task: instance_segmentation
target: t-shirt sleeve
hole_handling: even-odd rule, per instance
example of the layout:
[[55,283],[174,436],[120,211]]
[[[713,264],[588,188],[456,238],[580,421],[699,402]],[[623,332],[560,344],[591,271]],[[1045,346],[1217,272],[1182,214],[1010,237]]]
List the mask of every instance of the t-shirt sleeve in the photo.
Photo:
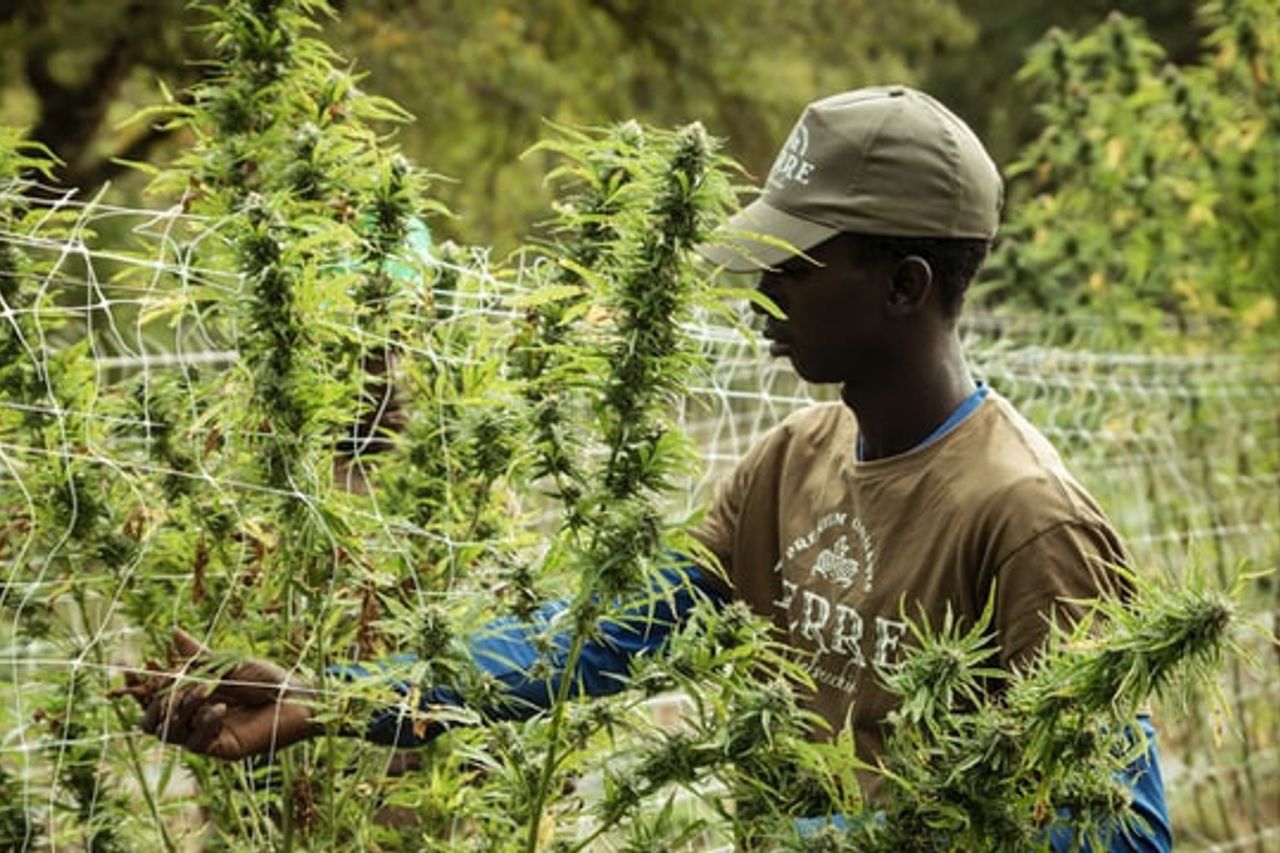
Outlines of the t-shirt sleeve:
[[[765,465],[776,464],[775,455],[785,439],[786,424],[784,423],[755,444],[738,462],[732,472],[719,483],[707,514],[692,532],[692,536],[715,556],[731,586],[736,586],[733,555],[744,511],[753,487]],[[728,594],[732,590],[721,590]]]
[[1115,532],[1104,524],[1063,522],[1038,533],[1006,556],[995,572],[995,625],[1003,667],[1027,667],[1048,638],[1050,619],[1067,628],[1083,616],[1089,605],[1080,602],[1106,595],[1128,596],[1128,583],[1113,567],[1128,565],[1129,559]]
[[733,574],[732,559],[734,542],[741,517],[742,509],[749,486],[751,471],[745,464],[739,463],[731,474],[719,483],[713,500],[706,515],[692,532],[692,536],[717,558],[724,573],[722,577],[728,579],[732,586]]

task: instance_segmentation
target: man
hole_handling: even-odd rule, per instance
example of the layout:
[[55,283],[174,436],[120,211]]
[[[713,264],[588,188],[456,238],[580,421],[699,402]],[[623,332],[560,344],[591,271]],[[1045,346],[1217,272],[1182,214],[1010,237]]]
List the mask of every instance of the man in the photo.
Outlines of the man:
[[[808,704],[836,728],[851,714],[859,752],[868,760],[878,754],[891,698],[877,683],[876,670],[894,665],[903,639],[902,605],[939,623],[948,609],[972,621],[994,594],[994,625],[1003,667],[1028,664],[1044,641],[1052,619],[1079,617],[1080,600],[1123,591],[1110,567],[1127,561],[1124,550],[1099,507],[1065,469],[1051,445],[996,392],[972,378],[956,330],[965,289],[981,264],[998,226],[1003,187],[997,169],[970,128],[933,98],[902,86],[846,92],[808,105],[771,170],[763,194],[729,223],[725,239],[702,250],[709,260],[730,270],[760,273],[760,289],[786,316],[767,318],[764,337],[810,383],[840,383],[842,402],[798,411],[756,445],[724,484],[698,536],[726,569],[728,588],[693,566],[677,565],[669,573],[713,598],[737,597],[777,625],[800,653],[817,687]],[[149,701],[144,726],[171,741],[224,759],[254,754],[307,737],[316,730],[304,705],[288,700],[285,673],[260,661],[242,666],[211,698],[194,693]],[[525,640],[531,628],[508,621],[472,645],[477,663],[504,681],[515,703],[499,713],[515,715],[550,702],[550,687],[523,674],[538,655]],[[588,694],[614,691],[632,653],[662,646],[666,631],[628,631],[625,621],[588,646],[575,678]],[[1114,849],[1168,849],[1168,823],[1154,753],[1134,787],[1150,835],[1118,841]],[[400,718],[390,713],[373,720],[367,738],[408,746],[418,740]],[[694,601],[687,584],[657,620],[674,624]],[[191,658],[202,652],[189,636],[178,634],[179,652]],[[433,688],[432,702],[457,702],[447,688]]]

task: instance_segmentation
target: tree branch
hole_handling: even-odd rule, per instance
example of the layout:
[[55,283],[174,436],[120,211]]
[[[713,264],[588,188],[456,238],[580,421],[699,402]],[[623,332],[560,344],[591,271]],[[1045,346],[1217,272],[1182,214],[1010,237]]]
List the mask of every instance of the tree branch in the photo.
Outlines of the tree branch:
[[[111,40],[105,50],[91,66],[85,79],[77,85],[68,85],[56,79],[50,68],[51,45],[36,38],[28,47],[24,61],[25,74],[39,102],[38,118],[31,134],[32,138],[45,144],[67,164],[60,171],[61,181],[78,186],[81,178],[103,168],[104,160],[88,166],[85,162],[110,106],[141,57],[149,32],[147,28],[131,26]],[[147,15],[146,2],[135,0],[122,12],[126,21],[145,19]]]
[[152,149],[173,135],[173,131],[159,125],[155,125],[145,132],[135,137],[123,148],[109,156],[64,171],[63,180],[70,185],[90,189],[98,187],[130,169],[128,165],[117,161],[142,161],[147,159]]

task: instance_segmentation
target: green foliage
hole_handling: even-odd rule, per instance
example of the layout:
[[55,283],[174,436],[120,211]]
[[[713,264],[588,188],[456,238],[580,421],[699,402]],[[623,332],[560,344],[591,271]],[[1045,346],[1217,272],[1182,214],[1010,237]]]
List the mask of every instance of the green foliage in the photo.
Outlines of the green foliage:
[[1216,588],[1203,572],[1191,571],[1181,582],[1146,581],[1132,601],[1103,600],[1089,617],[1068,630],[1057,628],[1047,652],[1028,672],[1011,674],[991,668],[990,610],[975,624],[916,625],[914,647],[900,668],[885,679],[889,689],[901,697],[879,772],[883,775],[883,820],[857,821],[846,843],[854,850],[945,850],[1002,851],[1048,849],[1047,833],[1067,810],[1080,840],[1088,839],[1095,849],[1106,849],[1109,836],[1129,826],[1129,793],[1116,776],[1148,746],[1133,721],[1153,697],[1173,698],[1185,686],[1203,684],[1221,666],[1224,656],[1240,653],[1244,630],[1236,611],[1248,585],[1243,577],[1229,591]]
[[168,134],[139,125],[118,125],[139,104],[151,102],[157,78],[176,88],[199,76],[198,61],[204,58],[199,37],[184,14],[185,0],[149,0],[144,8],[131,0],[12,0],[0,5],[0,124],[27,128],[30,138],[49,147],[62,160],[48,177],[96,193],[105,181],[120,176],[126,169],[113,158],[140,161]]
[[[548,247],[547,283],[531,293],[530,324],[551,331],[550,351],[542,356],[527,338],[515,358],[527,377],[540,470],[560,479],[555,491],[566,503],[560,541],[552,548],[581,580],[565,618],[574,638],[561,664],[567,672],[575,672],[584,641],[595,636],[618,603],[662,586],[659,580],[660,556],[669,550],[696,551],[691,540],[665,523],[659,499],[694,459],[670,418],[670,404],[684,394],[696,361],[679,331],[696,307],[715,305],[715,293],[692,265],[693,248],[707,239],[731,198],[722,160],[700,124],[666,134],[629,124],[598,135],[565,132],[559,141],[546,144],[566,161],[552,178],[569,183],[570,200],[558,206],[556,228],[566,242]],[[527,849],[536,849],[544,810],[556,773],[571,679],[560,679],[550,725],[550,742],[530,816]],[[580,409],[595,428],[573,440],[599,443],[604,460],[594,472],[568,463],[555,412],[581,395]],[[664,740],[665,769],[656,785],[692,781],[697,776],[699,743]],[[605,829],[640,804],[644,794],[626,795],[606,810]],[[576,739],[593,737],[595,725],[575,732]],[[539,303],[552,306],[548,318],[541,317]],[[549,384],[550,370],[568,379]]]
[[1265,0],[1205,4],[1204,62],[1181,68],[1167,64],[1165,54],[1136,21],[1116,15],[1082,37],[1053,32],[1033,50],[1022,75],[1044,98],[1039,109],[1047,127],[1012,166],[1012,214],[988,276],[990,298],[1061,318],[1064,335],[1071,336],[1073,321],[1102,325],[1115,345],[1131,340],[1189,349],[1258,344],[1273,340],[1279,325],[1275,284],[1280,275],[1280,197],[1276,196],[1280,109],[1275,86],[1280,70],[1280,9]]
[[[998,163],[1010,162],[1044,127],[1035,110],[1041,94],[1017,80],[1017,71],[1026,62],[1028,50],[1053,27],[1075,32],[1093,28],[1114,11],[1141,21],[1177,66],[1196,61],[1200,34],[1196,27],[1195,10],[1201,0],[1076,0],[1070,4],[1049,0],[1020,0],[1015,5],[999,0],[959,0],[957,5],[976,31],[972,43],[950,44],[924,58],[921,86],[969,122]],[[975,51],[980,53],[981,61],[975,61]]]
[[[181,269],[159,273],[172,295],[156,302],[139,322],[158,323],[240,351],[230,371],[181,370],[114,385],[97,381],[87,341],[52,349],[49,360],[20,347],[11,359],[15,400],[48,401],[54,418],[5,408],[3,417],[25,423],[19,446],[45,449],[52,462],[22,464],[0,491],[21,542],[4,613],[19,637],[41,639],[67,658],[107,653],[100,636],[122,616],[158,644],[173,622],[200,626],[220,648],[291,662],[333,701],[322,709],[330,735],[250,769],[168,754],[163,778],[181,763],[196,781],[215,843],[226,848],[418,842],[474,834],[498,848],[531,843],[570,806],[560,783],[593,756],[613,712],[569,721],[566,702],[505,740],[503,727],[465,763],[442,751],[420,778],[390,783],[374,748],[337,736],[395,698],[386,680],[347,685],[329,674],[329,664],[412,650],[418,659],[387,671],[415,685],[452,684],[478,708],[500,708],[498,685],[475,672],[458,639],[494,614],[495,601],[473,593],[500,578],[511,610],[526,614],[543,596],[534,584],[573,582],[572,648],[559,649],[548,634],[532,677],[575,666],[582,644],[617,607],[618,597],[647,589],[664,549],[693,547],[661,515],[662,498],[694,460],[667,415],[696,363],[679,331],[694,310],[719,298],[691,267],[692,250],[722,217],[731,189],[712,139],[696,124],[673,134],[628,126],[610,134],[617,147],[571,132],[553,146],[572,168],[608,158],[626,189],[588,216],[560,207],[565,245],[547,245],[543,265],[562,295],[544,300],[560,331],[512,350],[555,371],[528,372],[522,388],[503,374],[506,330],[451,307],[481,298],[494,273],[461,250],[446,247],[428,264],[402,248],[433,204],[422,197],[425,181],[367,122],[402,117],[393,105],[359,92],[328,49],[308,35],[325,4],[305,1],[246,2],[209,7],[215,58],[194,90],[147,113],[192,136],[193,145],[153,179],[154,190],[182,198],[174,240],[188,240]],[[576,464],[577,493],[566,492],[566,525],[539,557],[511,507],[530,459],[548,473],[557,462],[521,439],[523,418],[548,420],[538,401],[553,392],[563,403],[579,446],[600,463]],[[120,827],[121,837],[176,844],[131,735],[64,764],[72,775],[34,782],[75,806],[49,835],[107,840],[96,828],[114,809],[98,787],[113,767],[131,767],[152,819]],[[32,703],[63,726],[36,737],[61,759],[89,719],[130,727],[105,700],[105,669],[56,671]],[[15,299],[49,299],[37,284],[47,271],[13,252]],[[412,823],[397,830],[377,821],[378,802],[421,804]],[[411,725],[476,720],[475,711],[418,710],[414,690]],[[115,579],[110,602],[74,580],[77,571]],[[25,337],[36,341],[56,326],[24,312]],[[121,273],[118,283],[157,287],[142,264]],[[41,219],[41,238],[82,238]],[[46,485],[55,499],[40,506],[23,490]],[[572,234],[602,243],[588,271],[588,253]],[[39,596],[65,618],[51,620],[28,599]],[[476,763],[507,770],[474,781]],[[204,271],[193,287],[182,275],[188,262]],[[7,233],[22,233],[21,211],[5,220]],[[551,689],[566,699],[572,680],[559,678]],[[70,435],[92,450],[67,454]],[[16,161],[28,149],[9,146],[5,163]],[[105,459],[116,476],[91,476]],[[566,300],[564,274],[580,273]],[[476,795],[455,797],[470,781]]]
[[[204,84],[150,113],[196,140],[174,165],[155,174],[156,190],[180,192],[187,212],[173,237],[191,240],[186,258],[212,274],[190,290],[175,269],[172,294],[143,319],[239,347],[242,360],[227,373],[184,369],[158,379],[145,372],[132,387],[102,383],[91,358],[94,334],[75,344],[55,340],[63,311],[41,282],[62,260],[36,263],[5,242],[6,292],[20,311],[3,329],[5,396],[29,405],[0,410],[6,440],[48,457],[10,459],[0,498],[17,561],[2,590],[7,634],[44,640],[71,660],[87,654],[103,665],[104,636],[124,614],[133,626],[164,637],[173,621],[204,625],[243,619],[245,627],[231,647],[295,662],[321,675],[331,661],[382,651],[384,636],[396,636],[417,590],[406,582],[418,554],[394,541],[375,506],[335,484],[335,469],[354,464],[365,477],[363,445],[379,436],[381,410],[372,392],[387,385],[403,348],[428,348],[432,329],[419,321],[428,301],[422,261],[401,248],[432,204],[421,197],[424,181],[366,122],[403,117],[389,102],[360,93],[326,46],[308,36],[325,4],[232,2],[209,8],[215,55]],[[191,765],[212,808],[213,825],[229,844],[286,843],[304,831],[336,839],[368,831],[347,785],[331,784],[352,748],[331,738],[254,775]],[[28,782],[76,805],[84,820],[66,819],[47,829],[51,838],[83,831],[90,847],[107,843],[97,826],[114,811],[96,781],[105,767],[129,766],[153,802],[131,736],[113,747],[66,747],[92,718],[131,727],[106,700],[106,668],[52,672],[47,684],[66,687],[31,699],[45,716],[67,722],[41,736],[70,775]],[[71,217],[4,207],[4,232],[44,240],[91,239]],[[36,145],[16,145],[6,136],[2,163],[9,170],[38,167]],[[432,528],[462,526],[488,501],[472,501],[452,514],[433,507]],[[448,650],[436,645],[421,676],[436,681],[456,675]],[[297,793],[314,767],[326,767],[331,782],[316,800]],[[172,846],[153,804],[151,826],[125,828]],[[154,273],[134,266],[116,282],[156,288]],[[113,599],[76,579],[86,575],[115,581]],[[52,704],[60,695],[78,698],[62,712]],[[24,728],[31,709],[20,701],[15,709]],[[432,415],[437,394],[415,401]],[[490,451],[483,474],[496,477]]]
[[598,807],[602,824],[627,811],[631,832],[654,831],[668,818],[658,807],[673,786],[704,802],[704,813],[724,823],[739,848],[761,843],[768,846],[793,836],[795,818],[834,813],[853,813],[860,799],[852,773],[839,773],[852,762],[851,742],[843,741],[834,747],[811,740],[824,725],[816,715],[799,707],[799,694],[810,681],[798,662],[746,606],[738,602],[719,612],[699,610],[673,641],[665,659],[641,662],[631,684],[647,694],[678,690],[689,700],[681,728],[673,732],[646,725],[649,736],[617,751],[605,771],[606,791]]
[[33,839],[40,836],[41,830],[32,820],[25,807],[24,786],[0,766],[0,844],[7,849],[26,849]]
[[[17,781],[1,766],[0,833],[61,846],[176,849],[189,841],[166,784],[191,779],[202,811],[201,842],[215,848],[581,849],[606,836],[640,850],[710,831],[746,847],[846,849],[1034,848],[1058,807],[1071,807],[1088,828],[1104,829],[1122,806],[1111,775],[1133,751],[1126,729],[1137,705],[1175,683],[1182,669],[1201,679],[1230,647],[1231,605],[1195,582],[1118,607],[1060,639],[1040,670],[1012,680],[990,669],[985,624],[918,627],[915,651],[888,681],[904,697],[883,769],[858,765],[848,731],[827,733],[802,703],[807,678],[767,625],[739,605],[698,611],[661,659],[638,660],[624,694],[587,705],[569,703],[583,644],[611,620],[649,628],[653,617],[621,612],[621,602],[658,604],[675,591],[658,574],[673,549],[711,565],[667,506],[697,461],[671,415],[705,367],[683,331],[698,312],[723,312],[727,293],[696,268],[692,255],[731,206],[733,168],[700,124],[662,132],[631,122],[596,131],[559,130],[524,163],[553,160],[554,215],[522,274],[529,291],[502,290],[513,271],[491,267],[484,252],[450,245],[418,251],[435,187],[388,143],[384,123],[404,118],[393,103],[364,94],[338,57],[313,36],[329,7],[318,0],[236,0],[208,6],[213,58],[198,86],[145,114],[193,140],[172,165],[154,171],[154,190],[181,201],[171,234],[183,264],[129,266],[112,283],[148,288],[138,326],[170,324],[176,346],[235,346],[239,359],[226,371],[182,367],[110,381],[97,370],[93,308],[69,323],[43,282],[59,272],[57,261],[0,243],[0,296],[16,310],[0,330],[0,389],[20,405],[0,407],[0,554],[7,560],[0,601],[4,634],[62,661],[0,717],[38,751],[40,772]],[[250,653],[286,662],[311,683],[326,736],[252,764],[227,765],[165,749],[145,753],[131,712],[104,700],[111,658],[133,641],[159,651],[172,624],[195,626],[232,659]],[[569,602],[538,638],[529,677],[544,680],[554,709],[525,722],[459,728],[423,750],[414,770],[395,776],[387,752],[345,735],[400,698],[388,682],[404,680],[406,723],[418,731],[502,714],[502,686],[473,667],[461,641],[500,612],[526,618],[552,594]],[[28,210],[20,193],[0,183],[0,230],[61,245],[92,238],[80,219]],[[6,134],[0,141],[0,181],[49,164],[40,151]],[[680,727],[657,726],[644,701],[678,688],[691,707]],[[795,819],[833,814],[853,817],[853,831],[799,839]],[[885,819],[863,819],[859,779],[879,770]],[[332,663],[378,660],[386,675],[348,684],[330,673]],[[677,34],[675,7],[647,21],[650,50]],[[467,707],[419,705],[424,688],[455,685]],[[717,26],[757,27],[756,39],[778,39],[779,18],[748,21],[736,12]],[[603,3],[581,26],[628,20],[626,9]],[[699,55],[707,96],[729,72]],[[604,792],[589,805],[574,787],[595,773]],[[497,3],[490,24],[534,25]],[[520,308],[515,325],[486,318],[490,306]],[[781,40],[795,48],[819,16]],[[761,84],[761,64],[735,86]],[[555,523],[532,523],[550,505]]]
[[[808,0],[783,7],[767,0],[636,3],[632,0],[345,0],[341,20],[319,19],[326,39],[370,71],[370,87],[393,97],[421,120],[397,136],[412,159],[454,179],[433,189],[442,201],[468,215],[432,226],[455,239],[512,249],[540,224],[550,199],[540,182],[550,163],[544,156],[520,161],[517,156],[544,135],[546,120],[572,126],[638,118],[652,125],[671,126],[701,119],[714,134],[730,137],[738,157],[758,175],[764,173],[791,120],[810,95],[884,81],[917,79],[921,60],[940,49],[971,44],[973,31],[952,0],[904,0],[889,7],[865,0],[836,3]],[[176,92],[209,79],[211,50],[191,24],[203,16],[183,13],[181,0],[154,0],[138,15],[137,0],[17,0],[0,11],[0,123],[28,127],[70,164],[57,176],[92,193],[107,179],[117,181],[118,198],[136,202],[137,183],[114,158],[154,164],[189,142],[188,135],[146,122],[120,123],[138,107],[153,102],[157,78]]]
[[482,0],[404,3],[375,0],[351,5],[332,31],[333,38],[363,58],[377,86],[422,119],[419,127],[405,132],[405,145],[419,161],[458,180],[439,188],[442,200],[468,215],[445,226],[454,236],[509,249],[541,221],[549,198],[538,185],[551,163],[546,157],[516,158],[543,134],[546,121],[569,126],[624,121],[634,116],[651,125],[670,126],[700,119],[713,134],[729,138],[736,156],[756,175],[764,174],[795,116],[811,96],[891,80],[916,80],[921,58],[942,47],[971,44],[972,28],[951,2],[909,0],[888,6],[863,0],[838,3],[810,0],[782,5],[764,0],[696,0],[692,2],[616,0]]

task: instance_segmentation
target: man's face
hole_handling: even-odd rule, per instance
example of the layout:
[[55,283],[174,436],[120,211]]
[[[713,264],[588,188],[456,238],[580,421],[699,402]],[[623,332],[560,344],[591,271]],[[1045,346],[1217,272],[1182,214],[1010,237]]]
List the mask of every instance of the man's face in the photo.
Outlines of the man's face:
[[806,257],[794,256],[774,271],[763,272],[757,287],[787,315],[782,321],[767,315],[763,334],[770,342],[773,356],[787,356],[800,376],[811,383],[857,383],[861,377],[870,375],[875,369],[877,357],[885,354],[886,321],[884,310],[888,274],[885,269],[855,261],[853,252],[841,237],[832,238],[809,251]]

